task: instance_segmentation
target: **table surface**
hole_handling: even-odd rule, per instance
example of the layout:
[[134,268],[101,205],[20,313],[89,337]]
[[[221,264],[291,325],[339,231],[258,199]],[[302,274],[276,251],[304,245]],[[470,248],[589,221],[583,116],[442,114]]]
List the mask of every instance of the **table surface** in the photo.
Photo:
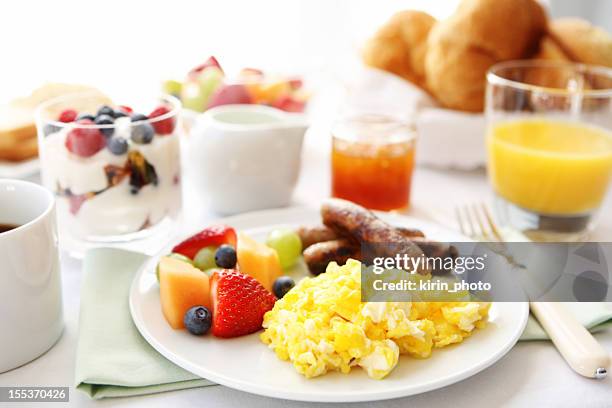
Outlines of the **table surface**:
[[[583,378],[570,369],[550,342],[520,342],[495,365],[466,380],[439,390],[400,399],[363,404],[363,406],[386,407],[414,407],[451,406],[456,407],[499,406],[612,407],[612,377],[599,381]],[[319,404],[286,401],[257,396],[219,386],[118,399],[92,400],[85,394],[74,389],[74,364],[77,339],[81,276],[81,262],[66,256],[62,259],[65,329],[60,341],[47,353],[29,364],[0,375],[0,386],[71,386],[70,406],[123,407],[127,406],[144,407],[189,406],[228,407],[240,406],[274,408],[283,407],[323,406]],[[415,173],[412,191],[412,206],[409,213],[414,216],[426,218],[450,225],[452,212],[455,205],[489,199],[490,194],[486,181],[484,170],[468,171],[446,171],[418,167]],[[311,133],[306,138],[301,177],[294,196],[294,205],[315,205],[329,194],[329,158],[327,154],[327,142]],[[189,193],[185,193],[185,223],[199,223],[203,225],[216,217],[190,207]],[[608,241],[612,238],[612,211],[603,216],[592,238]],[[596,335],[603,347],[612,352],[612,330]],[[333,404],[339,407],[350,404]]]

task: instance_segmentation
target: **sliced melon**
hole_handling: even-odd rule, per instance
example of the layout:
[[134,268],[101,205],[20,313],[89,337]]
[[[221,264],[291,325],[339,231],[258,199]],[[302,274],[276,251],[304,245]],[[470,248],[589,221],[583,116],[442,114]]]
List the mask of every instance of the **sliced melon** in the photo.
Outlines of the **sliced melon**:
[[183,322],[184,316],[188,309],[194,306],[205,306],[211,310],[209,279],[208,275],[187,262],[169,257],[164,257],[160,259],[159,268],[159,277],[160,295],[162,311],[170,326],[175,329],[182,329],[185,327]]
[[282,275],[282,271],[277,252],[263,243],[257,241],[242,232],[238,234],[237,254],[239,269],[242,273],[248,274],[260,282],[267,290],[271,291],[273,283],[278,277]]

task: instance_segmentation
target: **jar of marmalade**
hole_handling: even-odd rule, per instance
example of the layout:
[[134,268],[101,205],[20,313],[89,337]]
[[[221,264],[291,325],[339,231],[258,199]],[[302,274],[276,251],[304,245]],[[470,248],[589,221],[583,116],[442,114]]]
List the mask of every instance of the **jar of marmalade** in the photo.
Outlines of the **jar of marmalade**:
[[334,197],[350,200],[367,208],[386,211],[406,209],[409,204],[411,181],[413,171],[416,133],[410,124],[384,115],[363,114],[342,119],[332,129],[332,152],[331,156],[332,172],[332,193]]

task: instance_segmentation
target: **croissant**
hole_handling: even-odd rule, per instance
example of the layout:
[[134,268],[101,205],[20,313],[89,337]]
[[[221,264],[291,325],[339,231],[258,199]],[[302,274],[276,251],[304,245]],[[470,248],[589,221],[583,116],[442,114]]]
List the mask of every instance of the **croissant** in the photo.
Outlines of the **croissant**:
[[543,9],[535,0],[463,0],[456,11],[450,18],[435,25],[429,34],[425,62],[426,83],[428,89],[443,106],[453,109],[478,112],[483,110],[487,71],[494,63],[505,60],[524,58],[534,53],[540,38],[546,31],[547,19]]
[[366,65],[384,70],[395,74],[421,87],[425,87],[425,70],[424,63],[426,48],[426,40],[429,32],[436,20],[426,12],[407,10],[395,14],[366,44],[363,51],[363,60]]
[[574,18],[561,18],[551,22],[550,27],[550,32],[552,37],[564,51],[573,61],[610,67],[612,67],[612,36],[604,30],[598,27],[593,26],[585,20]]

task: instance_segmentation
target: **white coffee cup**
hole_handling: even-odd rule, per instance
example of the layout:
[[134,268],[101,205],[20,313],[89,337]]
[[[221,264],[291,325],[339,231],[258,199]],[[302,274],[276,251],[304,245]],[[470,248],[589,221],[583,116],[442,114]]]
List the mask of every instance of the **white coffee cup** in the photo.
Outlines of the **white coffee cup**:
[[63,320],[60,270],[54,198],[51,192],[36,184],[28,182],[8,179],[0,179],[0,224],[18,226],[0,233],[0,373],[20,366],[36,358],[52,347],[61,335],[63,328]]

